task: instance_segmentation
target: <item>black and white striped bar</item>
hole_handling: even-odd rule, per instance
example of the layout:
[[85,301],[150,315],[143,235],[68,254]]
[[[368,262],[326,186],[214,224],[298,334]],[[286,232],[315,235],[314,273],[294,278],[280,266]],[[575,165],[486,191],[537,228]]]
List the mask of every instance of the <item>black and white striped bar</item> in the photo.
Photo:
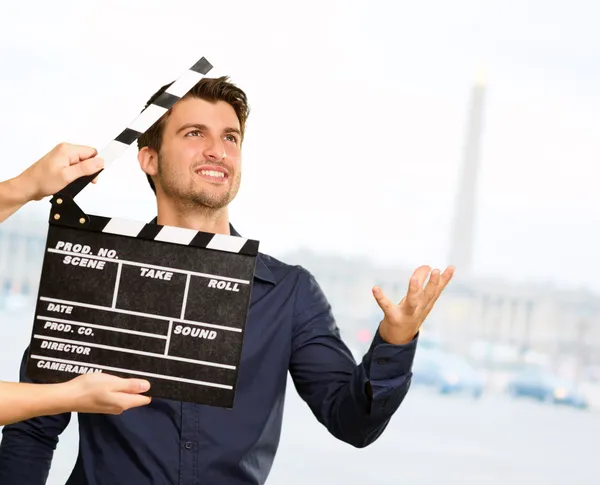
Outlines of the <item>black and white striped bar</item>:
[[27,371],[30,378],[47,382],[61,382],[87,372],[108,372],[116,375],[146,377],[152,384],[151,396],[230,408],[233,404],[259,242],[241,237],[206,233],[179,228],[91,215],[85,228],[66,221],[52,219],[49,228],[33,325]]
[[107,233],[135,237],[152,240],[187,245],[215,250],[246,254],[250,256],[256,256],[258,251],[258,245],[256,241],[237,236],[207,233],[188,229],[170,226],[164,226],[116,218],[100,218],[96,216],[98,229],[103,223],[102,233]]
[[194,65],[179,76],[167,90],[151,103],[114,139],[103,149],[99,151],[99,157],[103,158],[105,170],[114,160],[119,158],[133,143],[155,123],[178,101],[183,97],[204,77],[212,70],[213,66],[202,56]]
[[52,198],[51,202],[59,204],[58,200],[73,199],[104,170],[117,159],[145,132],[155,123],[178,101],[183,97],[212,70],[213,66],[202,56],[192,67],[188,69],[169,85],[165,91],[143,109],[141,113],[104,148],[97,154],[104,159],[104,168],[94,174],[83,176],[71,182]]

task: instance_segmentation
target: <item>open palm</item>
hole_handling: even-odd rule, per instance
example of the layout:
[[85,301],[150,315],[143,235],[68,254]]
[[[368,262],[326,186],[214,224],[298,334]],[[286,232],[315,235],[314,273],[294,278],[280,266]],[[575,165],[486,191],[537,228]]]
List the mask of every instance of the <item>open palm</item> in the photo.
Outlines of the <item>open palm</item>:
[[378,304],[384,313],[384,317],[379,328],[380,335],[387,342],[393,344],[405,344],[411,341],[419,331],[421,327],[440,295],[451,279],[454,273],[454,267],[450,266],[442,273],[437,269],[431,270],[431,267],[425,265],[417,268],[410,279],[407,293],[398,304],[390,301],[379,287],[373,287],[373,294]]

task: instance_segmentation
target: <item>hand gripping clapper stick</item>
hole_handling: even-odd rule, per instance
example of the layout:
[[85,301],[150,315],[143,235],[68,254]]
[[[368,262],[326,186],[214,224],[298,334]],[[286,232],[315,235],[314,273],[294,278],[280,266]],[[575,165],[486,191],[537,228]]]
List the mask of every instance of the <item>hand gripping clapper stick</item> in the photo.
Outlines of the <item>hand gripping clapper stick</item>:
[[[53,196],[44,257],[27,363],[27,377],[42,382],[63,382],[84,373],[104,372],[124,377],[140,377],[151,381],[151,396],[228,408],[233,406],[244,333],[259,243],[241,237],[207,233],[181,228],[85,214],[75,202],[74,197],[99,174],[79,178]],[[159,97],[145,108],[136,119],[99,153],[105,163],[105,169],[115,160],[213,68],[203,57],[181,76]]]

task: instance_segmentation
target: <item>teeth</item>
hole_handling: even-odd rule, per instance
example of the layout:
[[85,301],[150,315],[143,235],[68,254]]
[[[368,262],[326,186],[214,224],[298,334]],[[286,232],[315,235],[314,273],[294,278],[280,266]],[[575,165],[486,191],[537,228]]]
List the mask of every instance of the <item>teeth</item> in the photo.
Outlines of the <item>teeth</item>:
[[223,172],[208,170],[202,170],[201,173],[202,175],[206,175],[214,177],[218,177],[220,178],[224,177],[224,173]]

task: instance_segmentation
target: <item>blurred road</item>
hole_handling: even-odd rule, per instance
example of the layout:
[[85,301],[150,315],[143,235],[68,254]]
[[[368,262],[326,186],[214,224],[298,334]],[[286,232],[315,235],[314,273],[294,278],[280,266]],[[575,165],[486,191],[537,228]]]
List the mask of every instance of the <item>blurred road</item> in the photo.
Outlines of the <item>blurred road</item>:
[[575,410],[520,400],[515,401],[499,396],[489,396],[476,401],[467,398],[439,396],[427,391],[414,388],[382,437],[371,447],[360,450],[339,443],[328,435],[303,403],[290,391],[281,446],[268,485],[293,485],[306,484],[349,485],[370,483],[380,485],[466,485],[470,484],[503,485],[594,485],[598,484],[597,439],[600,434],[600,413]]

